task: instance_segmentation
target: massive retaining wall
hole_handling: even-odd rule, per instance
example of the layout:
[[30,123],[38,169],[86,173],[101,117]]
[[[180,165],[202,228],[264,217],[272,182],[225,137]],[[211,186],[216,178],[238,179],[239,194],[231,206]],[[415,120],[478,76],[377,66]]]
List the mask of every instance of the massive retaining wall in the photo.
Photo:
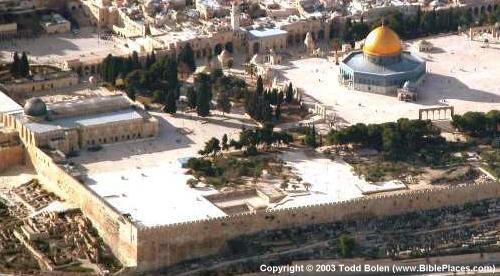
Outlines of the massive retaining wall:
[[339,221],[344,219],[368,216],[375,216],[379,217],[404,213],[419,210],[433,209],[451,205],[456,205],[500,196],[500,183],[491,182],[484,184],[475,184],[416,191],[383,196],[376,196],[329,204],[324,204],[266,212],[260,212],[229,217],[212,219],[164,226],[145,228],[140,228],[137,235],[138,243],[137,253],[138,259],[138,269],[143,271],[152,270],[167,266],[183,260],[213,254],[225,247],[227,241],[240,235],[254,233],[264,230],[268,230]]
[[20,165],[24,163],[24,148],[21,144],[17,146],[4,147],[0,147],[0,172],[2,172],[13,166]]
[[40,177],[48,181],[41,181],[46,189],[53,192],[62,198],[75,203],[81,208],[84,213],[92,222],[105,242],[109,245],[115,255],[121,261],[124,266],[136,266],[137,254],[137,230],[136,226],[100,197],[53,162],[51,158],[41,150],[32,146],[27,146],[26,150],[27,158],[32,164]]

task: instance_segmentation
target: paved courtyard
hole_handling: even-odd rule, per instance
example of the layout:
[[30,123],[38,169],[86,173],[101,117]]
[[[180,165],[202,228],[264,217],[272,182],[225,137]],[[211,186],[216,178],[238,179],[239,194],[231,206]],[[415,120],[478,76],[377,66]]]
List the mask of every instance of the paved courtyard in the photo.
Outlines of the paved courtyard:
[[63,60],[80,59],[99,59],[105,57],[110,53],[114,55],[122,54],[128,52],[120,41],[116,42],[109,40],[98,39],[98,35],[93,28],[82,28],[78,34],[69,33],[65,34],[46,35],[33,39],[22,39],[2,42],[0,45],[0,59],[3,61],[12,61],[11,54],[15,51],[21,52],[23,51],[27,52],[32,62],[42,64],[62,64]]
[[152,112],[160,122],[160,135],[154,139],[106,145],[98,152],[81,151],[81,155],[72,160],[83,165],[88,174],[87,185],[123,213],[130,214],[137,222],[147,226],[159,225],[189,221],[226,215],[202,195],[218,192],[210,188],[196,189],[190,188],[185,182],[191,177],[187,175],[181,165],[182,159],[196,156],[198,151],[203,148],[206,141],[213,137],[221,138],[226,132],[230,139],[236,137],[244,125],[250,126],[242,115],[232,114],[227,117],[220,116],[213,112],[214,116],[204,119],[200,119],[193,114],[179,113],[174,116]]
[[[336,115],[350,123],[378,123],[396,120],[401,117],[418,118],[418,109],[446,104],[454,106],[457,113],[463,113],[469,111],[487,111],[500,108],[500,87],[496,76],[500,76],[500,44],[490,44],[490,48],[481,48],[482,43],[474,41],[469,41],[465,35],[450,35],[426,39],[435,45],[435,51],[429,54],[416,53],[427,60],[427,76],[425,82],[420,89],[419,101],[415,103],[399,102],[396,97],[385,96],[364,92],[352,91],[338,84],[338,67],[333,62],[318,58],[311,58],[292,61],[290,64],[282,66],[280,74],[287,79],[291,80],[295,85],[303,89],[306,94],[318,101],[332,108]],[[408,50],[415,51],[416,40],[407,43]]]

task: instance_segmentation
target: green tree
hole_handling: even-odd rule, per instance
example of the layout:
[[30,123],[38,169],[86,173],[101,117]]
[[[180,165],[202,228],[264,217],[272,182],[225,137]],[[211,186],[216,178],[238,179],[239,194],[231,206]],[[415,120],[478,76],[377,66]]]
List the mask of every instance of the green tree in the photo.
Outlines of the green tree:
[[314,124],[312,127],[309,127],[305,137],[304,140],[305,145],[309,146],[307,147],[315,148],[317,147],[316,136],[316,132]]
[[217,138],[213,137],[213,138],[206,142],[205,145],[204,149],[200,150],[198,153],[205,156],[210,155],[215,156],[221,151],[220,142]]
[[16,78],[20,76],[20,60],[18,52],[15,52],[13,56],[13,62],[11,63],[10,70],[11,74]]
[[163,103],[165,100],[165,95],[163,91],[161,90],[155,90],[153,93],[153,102],[158,103]]
[[222,138],[222,148],[223,150],[227,150],[229,147],[228,138],[227,134],[224,134]]
[[222,91],[218,93],[217,98],[217,105],[218,109],[222,111],[224,115],[224,113],[229,113],[231,110],[231,104],[228,93],[226,91]]
[[19,75],[23,77],[25,77],[29,76],[30,67],[27,55],[25,52],[22,52],[22,56],[20,61],[19,70]]
[[133,51],[132,56],[132,70],[139,69],[141,69],[141,65],[138,54],[136,51]]
[[212,96],[212,88],[209,76],[205,74],[199,74],[195,79],[195,84],[197,91],[197,96],[196,94],[197,102],[197,114],[202,117],[207,117],[210,113],[210,107]]
[[186,95],[188,103],[189,108],[193,108],[192,109],[196,108],[197,102],[197,94],[194,88],[192,87],[188,87],[187,90],[187,95]]
[[195,56],[190,44],[188,42],[181,50],[178,57],[179,64],[186,64],[189,69],[191,73],[195,71],[196,67]]
[[342,234],[338,239],[337,242],[337,246],[338,254],[343,258],[349,258],[353,257],[355,248],[356,247],[356,243],[354,238],[346,234]]
[[292,103],[294,94],[293,92],[293,88],[292,83],[289,83],[289,84],[286,89],[285,98],[286,103],[290,104],[291,103]]
[[263,82],[262,77],[260,76],[258,76],[256,84],[256,95],[258,96],[262,96],[264,91]]
[[281,118],[281,104],[278,104],[276,107],[275,112],[275,116],[276,120],[280,120]]
[[177,110],[176,102],[175,91],[171,90],[169,90],[166,94],[165,104],[164,111],[170,114],[175,114]]

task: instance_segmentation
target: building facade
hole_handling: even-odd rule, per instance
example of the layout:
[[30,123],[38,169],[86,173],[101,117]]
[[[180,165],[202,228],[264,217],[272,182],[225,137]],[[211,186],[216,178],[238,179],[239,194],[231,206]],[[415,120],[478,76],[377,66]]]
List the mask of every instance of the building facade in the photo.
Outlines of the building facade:
[[397,34],[389,28],[382,25],[371,32],[367,37],[362,51],[355,51],[348,54],[340,63],[339,81],[354,90],[363,91],[395,96],[397,89],[402,87],[407,81],[418,86],[425,77],[426,69],[426,65],[425,61],[409,52],[402,50],[401,42]]

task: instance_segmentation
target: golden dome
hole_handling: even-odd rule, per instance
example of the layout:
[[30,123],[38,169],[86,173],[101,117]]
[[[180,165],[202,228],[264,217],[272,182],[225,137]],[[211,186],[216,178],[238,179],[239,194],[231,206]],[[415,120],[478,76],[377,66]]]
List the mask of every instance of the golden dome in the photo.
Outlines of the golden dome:
[[366,38],[364,43],[363,52],[368,55],[375,56],[392,56],[400,53],[402,49],[401,42],[399,37],[393,30],[386,26],[382,25],[372,30]]

